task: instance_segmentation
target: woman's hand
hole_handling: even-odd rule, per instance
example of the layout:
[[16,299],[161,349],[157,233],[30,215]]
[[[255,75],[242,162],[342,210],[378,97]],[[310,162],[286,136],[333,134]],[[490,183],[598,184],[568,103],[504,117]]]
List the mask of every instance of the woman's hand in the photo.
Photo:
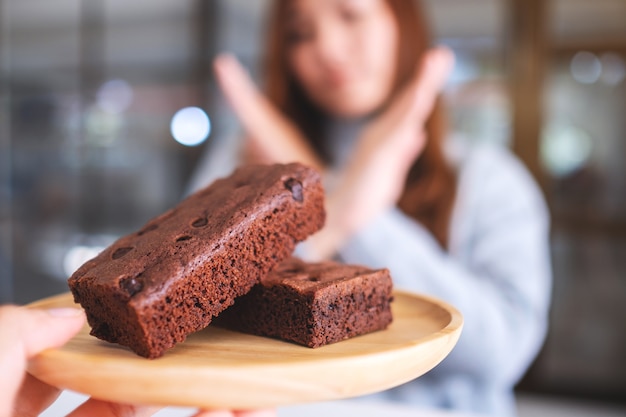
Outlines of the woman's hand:
[[327,201],[327,225],[322,231],[311,238],[310,248],[315,254],[315,258],[323,259],[331,256],[343,242],[386,209],[395,205],[400,197],[410,168],[423,149],[427,139],[424,131],[426,122],[453,66],[453,54],[449,49],[441,47],[430,50],[425,54],[413,80],[403,89],[385,111],[368,125],[359,140],[351,160],[337,180],[336,188],[332,191]]
[[246,71],[234,56],[226,54],[217,57],[214,62],[214,70],[219,84],[224,94],[244,128],[247,134],[249,150],[253,153],[257,162],[274,163],[285,163],[297,161],[318,169],[322,168],[322,163],[311,146],[296,126],[279,112],[258,89]]
[[[448,77],[454,61],[452,51],[443,47],[434,49],[426,53],[413,79],[395,98],[383,113],[368,125],[359,140],[350,162],[344,171],[337,173],[335,186],[328,196],[326,204],[327,218],[325,229],[308,239],[308,249],[312,258],[321,259],[328,258],[350,237],[388,207],[395,205],[401,194],[409,169],[422,150],[426,140],[424,126],[432,110],[437,97]],[[284,162],[299,161],[321,170],[322,164],[306,139],[293,124],[280,113],[258,90],[248,75],[235,58],[229,55],[222,55],[215,60],[215,71],[221,88],[247,132],[251,147],[262,162]]]
[[[12,306],[0,306],[0,380],[0,417],[18,417],[37,416],[55,401],[61,391],[41,381],[26,372],[27,361],[46,349],[60,347],[72,338],[81,328],[86,320],[82,310],[72,308],[41,310]],[[123,417],[151,416],[160,408],[117,404],[93,399],[89,399],[68,415],[71,417]],[[193,417],[275,417],[275,411],[271,410],[261,411],[208,411],[200,412]]]

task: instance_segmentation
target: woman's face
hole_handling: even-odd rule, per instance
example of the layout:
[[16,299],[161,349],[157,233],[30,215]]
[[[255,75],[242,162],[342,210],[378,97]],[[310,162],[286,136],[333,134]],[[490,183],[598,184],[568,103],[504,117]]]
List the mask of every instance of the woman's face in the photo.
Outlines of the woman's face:
[[287,26],[288,60],[292,71],[311,100],[328,113],[341,117],[358,117],[367,115],[377,109],[385,102],[392,88],[395,75],[398,38],[398,28],[392,11],[385,0],[292,0]]

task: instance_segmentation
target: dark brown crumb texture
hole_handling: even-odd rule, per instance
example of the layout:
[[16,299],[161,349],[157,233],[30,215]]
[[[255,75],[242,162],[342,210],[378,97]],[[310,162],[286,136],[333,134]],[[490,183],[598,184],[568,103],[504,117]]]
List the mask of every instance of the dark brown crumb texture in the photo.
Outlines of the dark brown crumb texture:
[[390,305],[392,298],[392,282],[388,269],[372,270],[361,266],[345,265],[333,262],[308,263],[292,258],[282,264],[275,270],[262,279],[249,293],[237,299],[234,306],[225,311],[217,320],[218,325],[248,333],[282,339],[313,348],[336,342],[359,335],[387,328],[392,321]]
[[184,340],[188,334],[206,327],[214,317],[233,303],[235,298],[246,293],[276,265],[290,256],[296,244],[321,228],[324,222],[323,191],[318,172],[299,164],[277,165],[249,166],[238,169],[230,177],[218,180],[208,187],[192,195],[164,214],[148,222],[141,230],[123,237],[75,272],[67,281],[76,301],[84,307],[94,337],[126,346],[141,356],[152,358],[160,357],[167,349]]

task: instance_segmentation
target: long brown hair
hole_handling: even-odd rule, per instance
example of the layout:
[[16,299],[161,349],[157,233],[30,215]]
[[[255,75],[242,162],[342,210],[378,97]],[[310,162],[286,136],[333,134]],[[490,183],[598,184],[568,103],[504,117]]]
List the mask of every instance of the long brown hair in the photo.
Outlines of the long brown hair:
[[[405,213],[419,222],[430,231],[443,248],[447,248],[450,218],[456,190],[456,176],[444,157],[442,144],[445,133],[445,122],[443,108],[439,99],[425,126],[428,139],[422,153],[410,169],[398,207]],[[289,0],[276,0],[269,16],[269,32],[266,59],[264,63],[266,82],[265,88],[268,98],[272,102],[299,127],[323,159],[329,159],[324,155],[322,145],[324,113],[310,101],[290,70],[287,57],[288,43],[286,26]],[[395,81],[391,97],[411,79],[424,53],[431,45],[429,31],[422,11],[415,0],[387,0],[398,24],[399,32],[399,40]]]

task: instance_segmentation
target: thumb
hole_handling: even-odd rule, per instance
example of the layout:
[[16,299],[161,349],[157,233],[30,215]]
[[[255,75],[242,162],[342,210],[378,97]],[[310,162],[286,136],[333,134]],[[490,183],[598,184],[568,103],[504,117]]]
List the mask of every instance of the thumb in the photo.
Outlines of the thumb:
[[44,310],[21,308],[13,308],[14,311],[9,313],[14,324],[18,324],[16,338],[21,342],[25,358],[29,359],[46,349],[61,346],[71,339],[82,327],[85,321],[85,317],[82,310],[74,308],[64,308]]
[[13,306],[1,306],[0,311],[0,368],[2,372],[0,376],[0,415],[6,415],[6,407],[9,411],[24,377],[27,360],[46,349],[60,346],[65,343],[80,330],[85,320],[82,310],[72,309],[39,310]]
[[5,360],[9,354],[18,355],[15,351],[19,348],[20,357],[10,358],[14,361],[25,361],[46,349],[61,346],[80,330],[85,320],[84,311],[73,308],[68,308],[44,310],[13,306],[1,306],[0,311],[0,359]]

